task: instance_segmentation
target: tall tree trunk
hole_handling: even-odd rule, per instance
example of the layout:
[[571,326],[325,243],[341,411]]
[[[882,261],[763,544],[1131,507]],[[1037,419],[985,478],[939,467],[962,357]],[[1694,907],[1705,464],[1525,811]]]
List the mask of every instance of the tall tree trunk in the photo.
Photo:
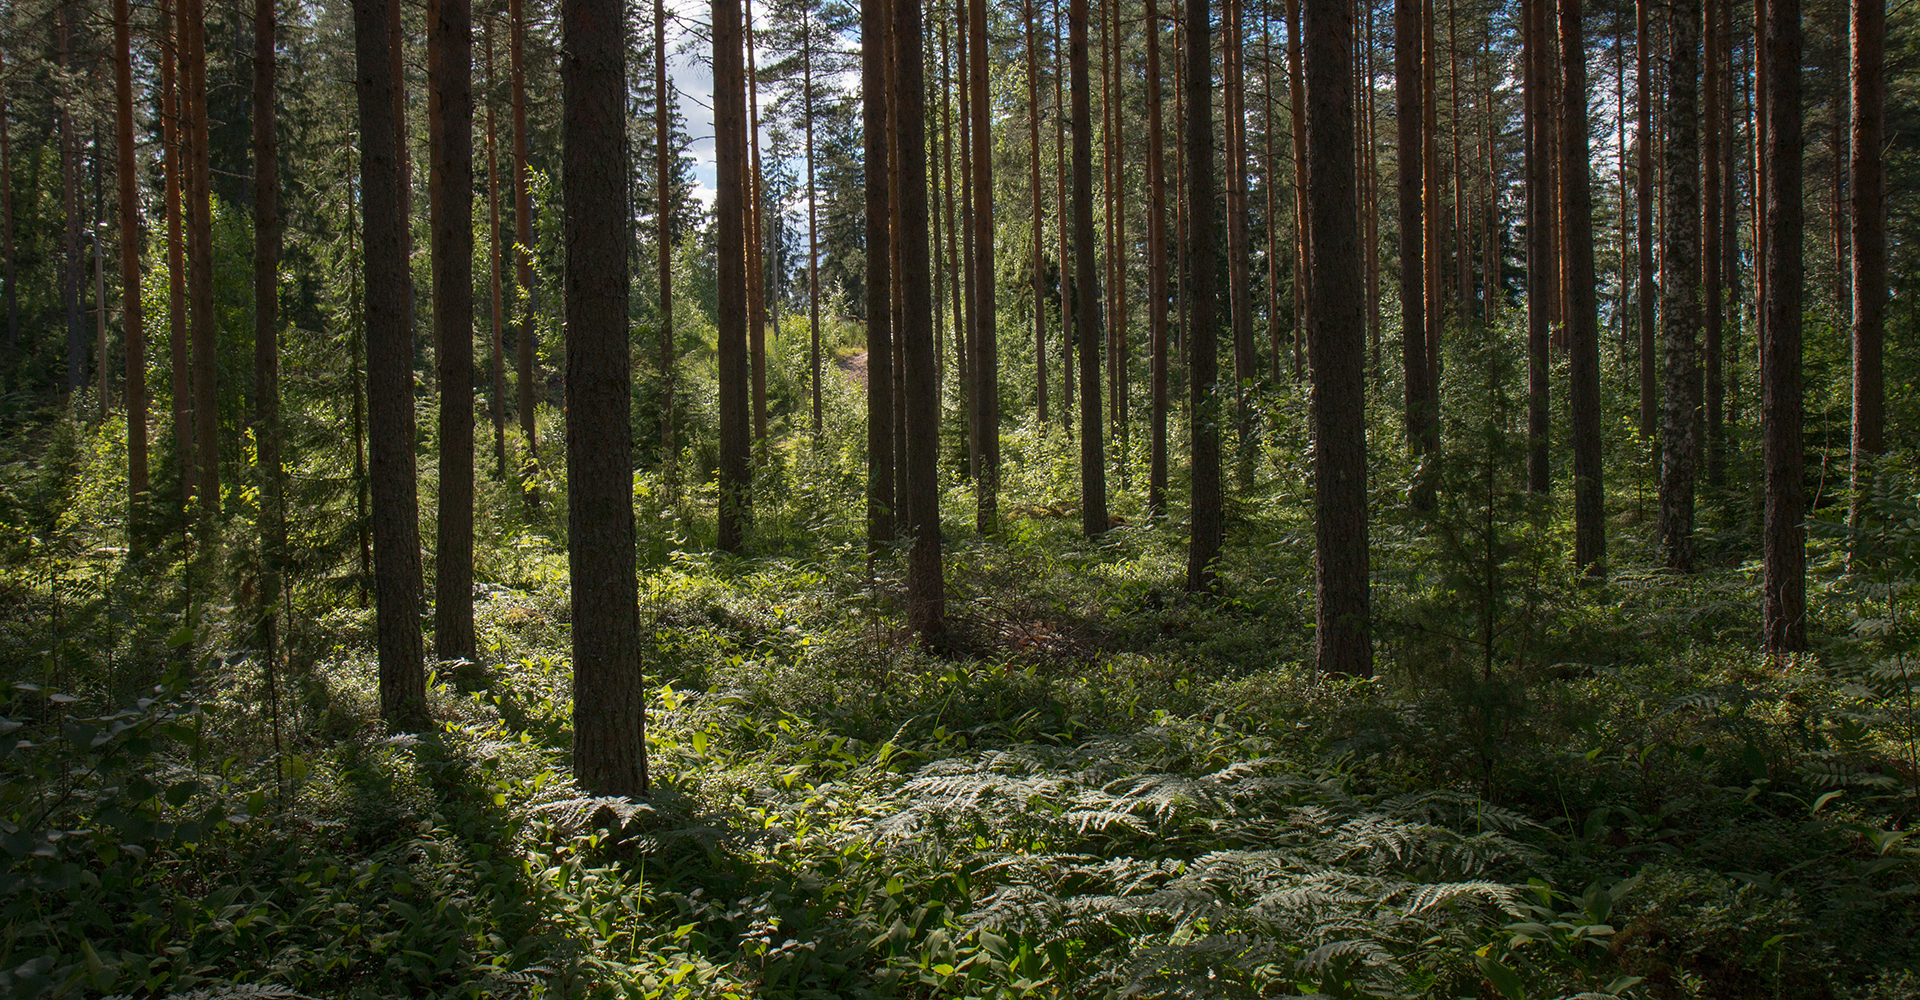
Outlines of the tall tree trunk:
[[1695,477],[1698,460],[1701,371],[1698,353],[1701,203],[1698,107],[1701,14],[1699,0],[1672,0],[1668,25],[1667,96],[1663,117],[1668,122],[1663,247],[1664,276],[1661,307],[1666,368],[1661,436],[1660,546],[1665,566],[1679,572],[1692,572]]
[[[407,221],[401,211],[398,122],[395,115],[395,73],[387,36],[390,0],[354,0],[354,16],[363,227],[371,496],[381,717],[394,729],[417,730],[427,725],[423,639],[420,626],[421,583],[414,442],[413,343],[406,325],[403,229]],[[191,23],[184,10],[198,0],[183,0],[183,32]]]
[[1763,627],[1765,649],[1775,654],[1806,649],[1804,486],[1801,299],[1804,274],[1802,252],[1802,127],[1801,82],[1802,34],[1800,0],[1765,0],[1767,134],[1764,154],[1768,230],[1765,285],[1762,389],[1765,502],[1763,533],[1764,572]]
[[1147,240],[1148,244],[1150,372],[1149,484],[1147,503],[1149,517],[1157,519],[1165,514],[1167,485],[1168,315],[1167,239],[1164,208],[1166,194],[1159,23],[1156,0],[1145,0],[1147,63],[1146,94],[1148,122],[1147,180],[1150,193],[1147,203]]
[[1262,85],[1263,179],[1266,274],[1265,305],[1269,358],[1268,377],[1275,385],[1280,381],[1283,341],[1279,296],[1280,274],[1278,255],[1278,213],[1277,180],[1280,175],[1276,165],[1273,84],[1274,49],[1271,17],[1266,7],[1270,0],[1262,0]]
[[[435,585],[435,657],[442,661],[472,659],[478,654],[472,605],[473,573],[474,408],[473,403],[473,199],[471,6],[469,0],[434,0],[429,36],[431,86],[437,120],[431,177],[438,190],[433,221],[434,316],[439,374],[439,474]],[[626,371],[624,284],[621,290],[621,373]],[[615,250],[598,252],[618,254],[622,282],[626,274],[624,229]],[[621,409],[625,437],[607,440],[610,448],[631,436],[623,419],[628,406],[623,394]],[[602,30],[615,31],[618,25],[594,18]],[[600,212],[616,203],[589,201]],[[576,253],[585,245],[568,241]],[[570,293],[569,310],[577,308]],[[624,162],[623,138],[618,151]],[[622,462],[629,449],[621,445]]]
[[955,75],[958,93],[960,162],[962,275],[964,292],[964,316],[958,340],[961,349],[961,399],[968,459],[966,478],[977,482],[980,461],[979,422],[977,410],[978,388],[975,375],[979,329],[978,299],[980,287],[977,277],[979,265],[975,249],[977,234],[974,211],[973,156],[969,46],[970,32],[962,5],[966,0],[955,0],[953,18],[957,25]]
[[[749,233],[751,212],[741,0],[713,0],[714,110],[718,192],[716,201],[718,314],[717,339],[720,440],[718,535],[717,546],[724,552],[740,552],[751,511],[750,426],[751,365],[748,338]],[[869,242],[869,259],[886,244]]]
[[655,116],[656,258],[658,293],[658,362],[661,385],[661,435],[664,475],[670,497],[678,496],[678,447],[675,414],[676,408],[677,352],[673,313],[673,267],[674,153],[671,131],[673,88],[667,69],[666,27],[667,19],[666,0],[654,0],[653,36],[656,98]]
[[[277,654],[276,613],[281,587],[281,568],[287,556],[280,427],[278,271],[281,257],[282,223],[279,206],[276,81],[276,0],[254,0],[253,124],[254,280],[254,426],[259,474],[260,575],[258,625],[264,661],[271,670]],[[138,259],[129,259],[122,265],[130,295],[137,299]],[[130,181],[122,186],[123,216],[130,217],[133,194]],[[123,166],[132,167],[129,153]],[[129,112],[126,132],[132,132]]]
[[944,596],[938,480],[940,399],[932,321],[933,291],[929,269],[927,168],[925,150],[923,45],[920,0],[895,0],[893,27],[898,59],[893,99],[898,109],[899,186],[903,321],[899,331],[904,369],[906,430],[904,459],[907,469],[906,513],[911,541],[908,575],[908,623],[928,646],[938,645],[944,630]]
[[1124,50],[1126,22],[1121,19],[1119,0],[1111,0],[1110,17],[1114,30],[1110,60],[1114,80],[1112,118],[1114,129],[1112,164],[1114,223],[1111,235],[1113,249],[1112,281],[1108,288],[1110,335],[1108,361],[1111,407],[1110,422],[1113,428],[1111,460],[1123,488],[1130,484],[1130,361],[1128,305],[1129,266],[1132,255],[1127,235],[1125,102],[1124,95]]
[[[539,461],[535,374],[535,315],[532,220],[524,64],[526,21],[522,0],[507,0],[510,25],[509,66],[513,124],[513,195],[515,204],[516,272],[516,297],[519,303],[519,327],[516,336],[516,407],[526,454],[521,472],[523,495],[530,507],[538,507],[540,499],[537,484]],[[667,387],[671,401],[671,381]]]
[[72,97],[66,75],[70,42],[69,10],[64,5],[58,10],[56,30],[58,43],[56,63],[61,72],[60,94],[55,111],[62,168],[62,186],[64,221],[63,298],[66,314],[66,388],[69,395],[77,393],[85,386],[85,359],[86,349],[81,313],[81,217],[76,140],[74,136]]
[[[130,27],[130,5],[127,0],[114,0],[116,131],[116,187],[120,232],[121,305],[125,354],[125,396],[128,457],[128,533],[130,546],[138,552],[143,543],[143,508],[148,487],[147,392],[145,382],[146,352],[140,259],[144,241],[139,209],[134,138]],[[0,176],[0,215],[4,215],[8,295],[12,292],[11,193],[4,189],[11,176]],[[5,104],[0,103],[0,136],[4,133]]]
[[977,286],[975,309],[977,337],[972,360],[980,469],[976,482],[977,497],[976,528],[985,535],[996,532],[1000,466],[995,254],[994,247],[991,110],[988,99],[990,41],[987,31],[986,0],[969,0],[969,18],[973,43],[970,58],[972,167],[975,237],[974,280]]
[[748,131],[747,280],[749,345],[752,380],[753,435],[763,462],[766,454],[768,409],[767,398],[766,306],[764,249],[767,235],[763,209],[764,187],[762,175],[757,90],[757,70],[751,0],[746,0],[743,7],[745,40]]
[[1697,479],[1702,466],[1706,466],[1708,484],[1719,484],[1713,470],[1723,432],[1722,417],[1726,403],[1726,385],[1722,380],[1724,352],[1724,301],[1720,260],[1720,124],[1722,118],[1726,43],[1720,35],[1720,7],[1727,0],[1706,0],[1701,21],[1701,126],[1701,158],[1695,167],[1699,173],[1701,254],[1699,260],[1701,275],[1701,333],[1705,342],[1700,358],[1706,435],[1693,446],[1693,473]]
[[812,67],[813,36],[810,20],[810,9],[802,5],[803,118],[806,149],[806,193],[808,212],[808,290],[811,392],[811,427],[816,446],[821,442],[823,433],[822,380],[823,376],[818,267],[818,225],[815,169],[814,98]]
[[1422,135],[1424,244],[1426,345],[1428,403],[1438,421],[1441,372],[1441,348],[1444,332],[1444,286],[1442,281],[1443,217],[1440,203],[1437,48],[1435,40],[1436,19],[1433,0],[1425,0],[1422,19],[1423,115]]
[[[11,358],[19,346],[19,320],[14,241],[14,225],[12,189],[12,164],[6,87],[0,84],[0,242],[0,252],[4,257],[5,301],[7,329],[6,356]],[[164,2],[161,23],[161,47],[171,53],[170,23]],[[171,54],[164,57],[169,81],[171,73]],[[171,125],[163,125],[163,135],[170,131]],[[169,114],[163,102],[162,119]],[[4,60],[0,58],[0,71],[4,71]]]
[[1652,148],[1652,106],[1654,98],[1651,75],[1651,47],[1650,10],[1653,0],[1636,0],[1636,44],[1637,174],[1636,181],[1638,278],[1636,282],[1639,342],[1639,434],[1649,444],[1655,440],[1658,420],[1655,324],[1655,299],[1652,222],[1654,190]]
[[[949,61],[949,18],[941,17],[939,34],[940,90],[944,213],[946,220],[946,257],[950,264],[948,274],[952,305],[956,375],[965,427],[966,459],[961,471],[970,478],[978,459],[973,446],[971,413],[968,401],[971,396],[967,352],[969,321],[964,307],[970,302],[972,285],[963,278],[969,265],[961,255],[962,238],[970,248],[971,226],[956,212],[954,164],[957,139],[949,83],[953,74]],[[960,185],[962,202],[971,204],[964,183]]]
[[179,489],[179,511],[186,512],[194,496],[195,461],[191,353],[186,312],[186,271],[182,213],[182,165],[180,99],[176,82],[177,35],[172,0],[160,0],[161,61],[161,127],[164,211],[166,218],[169,297],[168,318],[172,397],[172,422]]
[[871,557],[896,539],[893,405],[890,199],[888,171],[889,144],[886,132],[890,95],[887,87],[891,9],[885,0],[861,0],[861,43],[866,219],[866,334],[868,354],[868,550]]
[[1054,100],[1055,114],[1055,202],[1059,249],[1057,266],[1059,309],[1063,333],[1061,355],[1062,389],[1060,409],[1063,430],[1071,441],[1074,427],[1073,403],[1075,374],[1074,353],[1076,333],[1074,279],[1075,272],[1069,242],[1069,229],[1074,225],[1067,201],[1068,174],[1066,153],[1069,142],[1070,114],[1063,90],[1070,60],[1059,0],[1052,0],[1052,21],[1055,44]]
[[1887,273],[1884,203],[1885,181],[1883,160],[1885,85],[1885,0],[1852,0],[1850,41],[1851,131],[1850,195],[1853,376],[1851,468],[1855,524],[1863,522],[1871,488],[1872,462],[1884,450],[1884,382],[1882,359],[1885,324]]
[[218,427],[217,356],[212,265],[211,200],[208,130],[204,0],[181,0],[181,97],[187,125],[185,165],[188,211],[188,280],[193,362],[194,417],[196,428],[196,454],[200,465],[196,479],[203,513],[216,517],[221,509]]
[[1560,0],[1560,32],[1562,86],[1562,191],[1566,232],[1567,308],[1570,419],[1573,459],[1576,564],[1595,577],[1605,573],[1606,535],[1599,380],[1598,327],[1589,176],[1589,134],[1586,94],[1585,55],[1580,0]]
[[[1398,208],[1400,220],[1400,268],[1406,433],[1414,455],[1424,460],[1438,450],[1437,414],[1430,409],[1426,300],[1426,267],[1424,262],[1423,171],[1423,95],[1421,47],[1422,27],[1421,0],[1394,0],[1396,117],[1398,130]],[[1433,503],[1432,474],[1418,469],[1411,501],[1416,509],[1429,509]]]
[[503,291],[500,269],[501,259],[497,146],[497,129],[494,96],[497,80],[494,52],[494,15],[483,14],[484,55],[486,75],[486,160],[489,239],[487,255],[487,278],[490,296],[489,321],[489,350],[491,357],[491,390],[489,394],[489,410],[494,429],[495,476],[504,483],[506,477],[505,436],[505,373],[502,320]]
[[1553,276],[1551,236],[1552,195],[1545,121],[1551,113],[1547,82],[1548,19],[1552,0],[1526,0],[1523,12],[1525,46],[1524,105],[1525,129],[1527,232],[1528,451],[1528,490],[1543,495],[1551,489],[1551,372],[1549,315]]
[[1185,249],[1187,280],[1193,285],[1188,300],[1189,380],[1191,428],[1192,532],[1188,555],[1187,588],[1195,592],[1212,588],[1223,541],[1218,420],[1219,408],[1217,350],[1218,332],[1215,319],[1214,192],[1211,47],[1208,0],[1186,0],[1186,131],[1189,233]]
[[1227,166],[1227,231],[1230,323],[1233,347],[1238,437],[1236,477],[1242,490],[1253,487],[1256,440],[1254,430],[1251,388],[1258,376],[1252,331],[1249,257],[1251,252],[1249,243],[1244,56],[1244,11],[1239,0],[1224,0],[1225,13],[1223,31],[1225,79],[1223,85]]
[[1023,0],[1022,8],[1025,30],[1029,132],[1029,178],[1031,225],[1031,268],[1037,422],[1043,435],[1049,426],[1048,399],[1048,381],[1046,365],[1046,318],[1043,219],[1040,162],[1039,128],[1041,113],[1039,101],[1037,44],[1032,0]]
[[1306,5],[1305,54],[1308,91],[1309,196],[1313,207],[1313,262],[1310,281],[1315,473],[1316,665],[1319,672],[1367,676],[1373,671],[1369,628],[1366,422],[1364,372],[1366,349],[1359,248],[1352,221],[1356,215],[1352,68],[1353,10],[1349,3],[1315,3]]
[[[629,233],[625,6],[618,0],[565,0],[562,6],[563,182],[569,195],[564,213],[566,269],[569,531],[574,677],[574,774],[582,788],[597,795],[646,796],[649,789],[644,727],[646,686],[641,675],[631,461],[628,237]],[[715,0],[716,82],[731,89],[729,133],[739,137],[739,10],[734,0]],[[722,159],[721,195],[741,180],[737,142],[732,164]],[[724,61],[724,46],[731,46],[731,66]]]
[[1080,352],[1080,465],[1083,532],[1090,537],[1102,536],[1110,527],[1107,503],[1099,369],[1101,312],[1093,252],[1091,84],[1088,78],[1088,0],[1069,0],[1069,59],[1071,79],[1071,130],[1073,150],[1072,184],[1076,299],[1073,318]]
[[1302,56],[1300,0],[1288,0],[1285,11],[1287,36],[1286,44],[1293,169],[1295,235],[1294,244],[1294,311],[1293,372],[1296,379],[1301,377],[1305,366],[1306,334],[1311,318],[1307,291],[1311,278],[1311,208],[1307,199],[1307,162],[1305,112],[1306,101]]

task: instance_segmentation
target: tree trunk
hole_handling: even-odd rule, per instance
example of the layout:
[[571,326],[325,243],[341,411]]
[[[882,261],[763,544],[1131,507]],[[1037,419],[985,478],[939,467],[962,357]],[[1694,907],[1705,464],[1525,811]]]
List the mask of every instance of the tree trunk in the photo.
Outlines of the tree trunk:
[[1224,0],[1223,46],[1225,78],[1223,88],[1227,166],[1227,232],[1229,292],[1229,313],[1233,350],[1238,443],[1236,477],[1243,490],[1253,486],[1256,441],[1254,430],[1251,389],[1258,376],[1251,322],[1247,175],[1248,171],[1245,110],[1244,43],[1244,13],[1240,0]]
[[[1424,249],[1423,182],[1423,95],[1421,49],[1418,42],[1422,35],[1421,0],[1394,0],[1396,117],[1398,130],[1398,207],[1400,219],[1400,269],[1406,433],[1415,457],[1425,460],[1438,449],[1437,414],[1430,409]],[[1434,484],[1424,462],[1417,471],[1412,498],[1415,509],[1430,509],[1433,503]]]
[[1071,441],[1074,427],[1073,403],[1075,374],[1074,350],[1077,327],[1074,315],[1075,295],[1073,290],[1075,273],[1069,242],[1069,229],[1074,224],[1067,203],[1068,172],[1066,151],[1069,143],[1070,114],[1064,95],[1063,82],[1068,75],[1068,47],[1058,0],[1052,0],[1052,17],[1055,46],[1054,102],[1056,118],[1055,129],[1055,202],[1059,249],[1057,265],[1059,309],[1063,333],[1061,356],[1062,390],[1060,409],[1063,430]]
[[1593,576],[1605,575],[1606,542],[1599,376],[1597,305],[1594,278],[1585,59],[1580,0],[1560,0],[1560,30],[1563,127],[1561,131],[1563,212],[1566,232],[1567,310],[1566,319],[1569,356],[1569,394],[1573,460],[1576,564]]
[[1080,463],[1083,531],[1089,538],[1103,535],[1110,527],[1107,503],[1099,370],[1101,313],[1093,253],[1094,229],[1092,202],[1092,133],[1088,55],[1088,0],[1070,0],[1068,13],[1071,86],[1072,182],[1076,300],[1073,317],[1080,353]]
[[1316,552],[1316,666],[1320,672],[1364,676],[1372,675],[1368,585],[1368,513],[1364,367],[1366,349],[1359,248],[1352,221],[1358,212],[1354,180],[1352,57],[1353,9],[1348,3],[1311,3],[1306,6],[1305,54],[1308,94],[1309,197],[1313,208],[1312,278],[1309,284],[1313,392]]
[[1187,279],[1192,285],[1189,301],[1189,380],[1191,426],[1192,526],[1186,585],[1190,591],[1211,590],[1223,541],[1218,424],[1219,420],[1217,341],[1215,315],[1214,204],[1211,42],[1207,0],[1187,0],[1186,37],[1187,76],[1185,82],[1187,122],[1189,235],[1185,247]]
[[1663,247],[1662,317],[1666,367],[1661,435],[1660,546],[1664,565],[1677,572],[1692,572],[1695,475],[1698,459],[1701,370],[1698,356],[1701,199],[1698,120],[1699,56],[1701,17],[1699,0],[1672,0],[1668,29],[1667,95],[1663,118],[1668,122]]
[[[0,239],[3,243],[3,256],[7,326],[6,357],[12,358],[19,345],[19,321],[14,234],[12,187],[12,165],[6,88],[0,84]],[[161,21],[161,47],[169,54],[163,57],[169,82],[171,74],[170,20],[163,2]],[[162,124],[163,135],[170,134],[171,125]],[[169,114],[163,97],[162,120]],[[0,71],[4,71],[4,60],[0,58]]]
[[[823,433],[822,380],[823,376],[818,267],[818,227],[815,167],[815,145],[813,108],[814,96],[811,58],[813,42],[809,8],[802,6],[803,117],[806,149],[806,192],[808,211],[808,290],[811,388],[811,427],[816,446],[821,442]],[[665,0],[656,0],[663,10]],[[664,80],[664,55],[661,74]]]
[[1702,299],[1704,436],[1698,436],[1693,452],[1696,479],[1702,466],[1708,470],[1708,482],[1717,484],[1715,465],[1723,433],[1724,384],[1723,379],[1724,306],[1721,240],[1721,128],[1723,104],[1724,43],[1719,32],[1720,16],[1718,8],[1726,0],[1705,0],[1702,23],[1702,154],[1695,168],[1701,177],[1700,264]]
[[520,321],[516,339],[516,369],[517,409],[525,453],[521,474],[523,495],[531,508],[539,506],[540,497],[537,486],[539,463],[535,375],[535,316],[532,220],[524,64],[526,21],[521,0],[508,0],[510,28],[509,65],[513,126],[513,195],[515,203],[516,281]]
[[1551,111],[1547,83],[1548,14],[1551,0],[1527,0],[1523,10],[1525,45],[1524,109],[1525,125],[1527,234],[1528,448],[1528,484],[1530,492],[1543,495],[1551,490],[1551,372],[1549,315],[1553,274],[1551,236],[1552,192],[1549,177],[1549,152],[1546,141],[1546,120]]
[[961,272],[964,291],[964,320],[960,325],[958,341],[961,351],[961,400],[968,459],[966,478],[977,482],[980,462],[979,422],[977,410],[978,389],[974,368],[977,363],[979,281],[975,243],[977,236],[974,208],[973,157],[970,68],[969,52],[970,32],[961,5],[965,0],[955,0],[953,20],[957,23],[955,76],[959,114],[959,148],[961,206]]
[[494,53],[494,15],[484,14],[484,54],[486,74],[486,159],[489,238],[487,257],[487,278],[490,296],[489,323],[489,347],[492,365],[489,408],[494,430],[495,476],[504,483],[506,479],[505,437],[505,373],[502,320],[503,291],[500,269],[501,259],[497,149],[497,127],[493,96],[497,80]]
[[[254,15],[253,117],[254,283],[254,398],[259,496],[260,566],[258,625],[264,661],[270,669],[276,658],[275,611],[281,588],[281,568],[287,556],[280,427],[278,271],[281,257],[282,223],[279,206],[278,151],[274,125],[278,118],[276,99],[276,0],[255,0]],[[129,296],[138,299],[138,259],[126,259],[122,269]],[[123,217],[130,219],[134,197],[129,179],[122,189]],[[122,163],[129,173],[133,161],[129,150]],[[130,110],[125,131],[131,136]]]
[[1145,0],[1147,63],[1146,94],[1148,121],[1147,181],[1150,192],[1147,205],[1147,243],[1149,285],[1150,397],[1148,517],[1156,520],[1165,515],[1167,482],[1168,332],[1168,296],[1167,255],[1164,206],[1166,194],[1160,51],[1159,44],[1160,28],[1155,0]]
[[1763,629],[1765,649],[1774,654],[1806,649],[1805,543],[1803,483],[1802,306],[1802,128],[1801,83],[1802,30],[1800,0],[1767,0],[1765,21],[1767,130],[1764,149],[1767,228],[1762,388],[1765,501],[1763,532],[1764,572]]
[[661,435],[664,475],[670,498],[678,496],[678,448],[675,414],[676,404],[677,352],[673,313],[673,263],[674,155],[671,131],[673,89],[667,67],[666,31],[667,15],[666,0],[655,0],[653,30],[656,99],[655,118],[656,223],[658,303],[658,361],[661,384]]
[[[186,271],[182,213],[182,165],[180,100],[175,77],[178,44],[171,0],[161,0],[160,12],[161,56],[161,127],[164,211],[166,216],[169,295],[168,316],[172,398],[172,422],[179,489],[179,511],[186,512],[194,495],[194,429],[191,353],[186,314]],[[13,286],[9,280],[9,295]]]
[[893,404],[891,270],[887,124],[890,93],[887,89],[891,11],[886,0],[861,0],[861,44],[866,218],[866,331],[868,364],[868,551],[871,558],[896,539]]
[[753,434],[762,462],[766,456],[768,408],[767,399],[766,307],[764,251],[766,232],[763,207],[764,193],[761,160],[752,0],[746,0],[743,7],[745,48],[747,63],[746,74],[748,127],[747,256],[748,331],[752,381]]
[[64,246],[62,282],[67,332],[66,347],[67,391],[70,396],[85,386],[85,344],[81,313],[81,255],[80,244],[81,216],[77,156],[72,107],[73,101],[66,75],[70,42],[69,13],[65,6],[59,9],[57,26],[58,46],[56,62],[62,73],[59,100],[55,110],[61,154],[64,225]]
[[[114,0],[116,131],[116,189],[120,231],[121,300],[125,357],[125,396],[128,456],[128,534],[130,547],[137,551],[142,547],[143,509],[148,484],[147,394],[145,384],[145,341],[141,293],[140,257],[144,242],[138,204],[134,139],[129,0]],[[0,190],[0,215],[4,215],[8,295],[12,289],[11,191]],[[10,172],[0,168],[0,189],[10,182]],[[4,133],[5,104],[0,103],[0,134]]]
[[1041,112],[1039,102],[1037,44],[1032,0],[1023,0],[1022,9],[1025,30],[1029,132],[1029,171],[1031,226],[1031,268],[1037,422],[1043,435],[1049,423],[1046,359],[1046,321],[1043,216],[1041,188],[1039,130]]
[[[401,211],[398,124],[395,114],[395,73],[387,38],[390,0],[355,0],[354,11],[363,229],[371,489],[381,716],[392,728],[415,731],[428,725],[425,696],[424,650],[420,624],[421,584],[414,443],[413,342],[406,325],[403,229],[407,221]],[[198,0],[183,0],[183,31],[193,23],[184,11]]]
[[905,510],[911,541],[908,575],[908,620],[925,645],[937,646],[944,631],[944,587],[938,481],[938,458],[940,407],[932,319],[932,288],[929,268],[927,172],[925,150],[923,48],[920,0],[895,0],[893,35],[899,51],[892,101],[896,102],[900,131],[898,135],[901,262],[902,324],[899,332],[905,376],[907,493]]
[[972,361],[980,472],[976,480],[977,499],[976,528],[985,535],[996,532],[1000,461],[995,261],[993,211],[991,108],[988,101],[990,40],[987,33],[986,0],[969,0],[969,17],[973,42],[970,58],[972,168],[975,236],[973,277],[977,286],[974,324],[977,334]]
[[181,97],[187,125],[185,165],[189,257],[188,280],[194,378],[195,451],[200,465],[196,479],[203,513],[216,517],[221,509],[218,427],[217,356],[212,265],[211,199],[208,132],[204,0],[181,0]]
[[1307,291],[1311,278],[1310,248],[1312,211],[1307,199],[1307,164],[1305,110],[1306,103],[1301,41],[1301,5],[1299,0],[1288,0],[1285,12],[1288,39],[1286,46],[1288,69],[1293,175],[1295,234],[1294,245],[1294,311],[1293,372],[1296,379],[1302,376],[1306,362],[1306,332],[1311,320]]
[[1871,488],[1872,462],[1884,449],[1884,384],[1882,362],[1888,276],[1884,206],[1885,180],[1883,163],[1885,84],[1885,0],[1852,0],[1850,70],[1852,101],[1850,182],[1853,376],[1851,468],[1855,524],[1863,522]]
[[[717,330],[720,459],[719,472],[718,549],[727,552],[740,552],[751,511],[751,364],[748,339],[750,189],[741,0],[716,0],[712,3],[715,131],[718,193],[716,198],[718,315]],[[869,242],[869,260],[886,244]]]
[[[436,127],[430,176],[437,189],[432,235],[434,317],[439,377],[439,475],[435,583],[434,653],[439,661],[470,660],[478,654],[472,604],[473,576],[473,251],[472,202],[473,198],[471,9],[469,0],[435,0],[428,39],[431,50],[429,87],[435,96]],[[621,313],[621,372],[627,369],[624,304]],[[581,471],[570,463],[571,495],[578,500]],[[624,234],[613,252],[619,256],[622,281],[626,272]],[[609,449],[630,436],[623,419],[628,405],[622,395],[623,438],[606,440]],[[600,212],[616,203],[589,201]],[[568,295],[569,310],[575,309],[573,294]],[[576,253],[584,246],[569,240]],[[615,30],[615,24],[602,24],[603,30]],[[624,139],[618,150],[624,161]]]
[[1654,0],[1639,0],[1636,4],[1636,41],[1637,175],[1636,179],[1638,279],[1636,283],[1639,342],[1639,430],[1641,438],[1650,444],[1656,439],[1658,413],[1656,381],[1655,300],[1652,223],[1654,187],[1652,152],[1652,104],[1650,7]]
[[[566,0],[562,7],[563,183],[568,194],[565,211],[567,356],[567,437],[574,714],[573,773],[583,789],[596,795],[645,796],[649,791],[644,725],[646,687],[641,674],[632,489],[628,315],[628,189],[625,7],[619,0]],[[722,146],[721,219],[738,222],[740,170],[739,10],[735,0],[715,0],[716,117],[736,143],[731,158]],[[736,253],[731,275],[738,290],[742,257]],[[732,248],[740,250],[737,226]]]

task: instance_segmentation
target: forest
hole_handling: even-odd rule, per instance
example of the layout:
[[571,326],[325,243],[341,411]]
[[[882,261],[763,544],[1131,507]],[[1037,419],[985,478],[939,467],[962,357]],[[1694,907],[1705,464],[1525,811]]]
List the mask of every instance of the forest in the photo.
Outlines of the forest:
[[1920,196],[1920,8],[1881,0],[5,0],[0,29],[0,998],[357,998],[1792,998],[1900,1000],[1920,993],[1920,396]]

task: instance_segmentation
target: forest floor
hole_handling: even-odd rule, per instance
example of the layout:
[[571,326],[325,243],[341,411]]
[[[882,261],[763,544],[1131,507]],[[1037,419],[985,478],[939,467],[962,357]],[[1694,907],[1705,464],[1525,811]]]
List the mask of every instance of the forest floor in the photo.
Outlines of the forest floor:
[[[1186,595],[1182,525],[1144,523],[1089,541],[1036,479],[1072,464],[1010,463],[1008,517],[997,537],[974,535],[964,485],[948,494],[952,653],[929,656],[900,627],[899,564],[884,557],[872,585],[858,532],[858,493],[797,489],[761,513],[754,557],[724,557],[675,540],[712,516],[691,502],[644,515],[641,600],[653,793],[645,803],[587,798],[570,781],[571,683],[565,548],[524,528],[490,529],[480,550],[482,663],[444,664],[431,683],[432,731],[395,736],[379,724],[370,594],[352,577],[304,582],[285,621],[287,656],[270,672],[249,650],[232,603],[207,603],[189,627],[180,616],[177,550],[136,555],[91,540],[87,477],[46,464],[10,490],[8,572],[0,575],[6,788],[0,803],[0,995],[492,997],[1825,997],[1888,1000],[1920,994],[1920,853],[1915,842],[1920,670],[1907,665],[1909,570],[1853,577],[1833,558],[1815,559],[1816,652],[1780,662],[1756,654],[1758,573],[1735,549],[1706,546],[1707,570],[1686,578],[1643,567],[1637,537],[1623,529],[1610,582],[1587,587],[1556,554],[1566,526],[1509,511],[1490,573],[1469,493],[1424,521],[1384,514],[1376,528],[1375,620],[1380,676],[1360,682],[1312,675],[1311,534],[1282,478],[1233,507],[1219,593]],[[207,573],[245,594],[247,554],[237,541]]]

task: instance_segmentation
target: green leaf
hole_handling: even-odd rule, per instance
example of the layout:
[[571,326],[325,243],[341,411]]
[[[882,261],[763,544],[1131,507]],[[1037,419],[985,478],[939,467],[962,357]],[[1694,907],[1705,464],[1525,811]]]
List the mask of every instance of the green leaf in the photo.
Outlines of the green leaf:
[[1484,977],[1508,1000],[1525,1000],[1524,984],[1517,973],[1490,956],[1478,953],[1475,957],[1475,963]]

